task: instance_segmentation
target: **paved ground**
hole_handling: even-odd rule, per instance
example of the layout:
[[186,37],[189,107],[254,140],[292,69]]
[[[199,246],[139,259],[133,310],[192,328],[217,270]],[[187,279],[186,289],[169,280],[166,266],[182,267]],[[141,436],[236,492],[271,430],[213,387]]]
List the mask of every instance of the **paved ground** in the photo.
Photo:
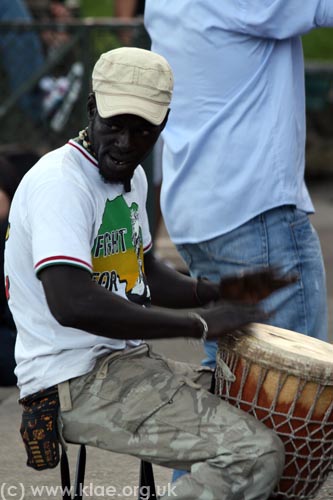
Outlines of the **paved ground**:
[[[15,388],[0,388],[0,500],[29,500],[35,498],[52,499],[61,497],[60,491],[35,490],[36,487],[55,487],[59,485],[59,469],[37,473],[25,466],[25,455],[18,431],[20,419],[20,411],[17,401],[18,394]],[[89,448],[88,453],[86,481],[86,498],[124,498],[132,500],[137,498],[136,488],[138,484],[139,464],[136,459]],[[321,237],[327,271],[330,314],[330,341],[333,342],[333,259],[332,244],[333,214],[333,182],[311,184],[311,192],[318,212],[313,218],[313,222]],[[171,342],[165,341],[156,342],[154,347],[172,358],[199,362],[203,353],[180,340]],[[162,255],[178,266],[182,265],[164,231],[162,229],[158,242],[159,250]],[[162,493],[162,488],[168,486],[171,474],[169,470],[156,467],[155,472],[156,483]],[[333,475],[327,481],[314,500],[324,500],[333,499]],[[70,454],[71,464],[74,472],[75,456],[77,447],[71,445]]]

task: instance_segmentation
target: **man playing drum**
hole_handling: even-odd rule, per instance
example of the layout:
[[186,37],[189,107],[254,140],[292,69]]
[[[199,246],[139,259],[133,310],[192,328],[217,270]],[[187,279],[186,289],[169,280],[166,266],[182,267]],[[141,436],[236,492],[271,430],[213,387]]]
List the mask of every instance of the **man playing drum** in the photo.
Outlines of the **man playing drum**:
[[[157,54],[136,48],[121,48],[103,54],[95,65],[92,77],[93,91],[88,100],[88,127],[62,147],[45,155],[26,175],[15,194],[9,218],[5,259],[5,271],[8,301],[18,330],[16,349],[17,373],[24,413],[21,432],[28,452],[28,465],[38,469],[56,465],[58,461],[57,440],[85,444],[132,455],[165,466],[186,469],[192,473],[176,481],[174,491],[179,499],[266,499],[279,479],[284,463],[283,446],[275,434],[251,417],[201,388],[202,370],[168,360],[152,352],[149,346],[138,339],[177,338],[218,339],[229,331],[254,321],[261,322],[267,317],[260,307],[260,300],[291,282],[265,271],[217,285],[184,276],[158,262],[151,253],[151,239],[145,207],[147,190],[146,177],[140,164],[152,148],[167,120],[173,85],[172,72],[166,60]],[[32,420],[37,432],[31,434]],[[35,436],[35,449],[29,446]]]

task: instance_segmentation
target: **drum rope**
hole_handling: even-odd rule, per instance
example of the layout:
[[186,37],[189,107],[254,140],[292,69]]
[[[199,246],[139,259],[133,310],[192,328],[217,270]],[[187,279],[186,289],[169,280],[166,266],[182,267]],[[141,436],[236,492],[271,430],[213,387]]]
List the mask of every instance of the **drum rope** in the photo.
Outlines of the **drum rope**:
[[[233,382],[226,380],[221,369],[221,363],[217,363],[216,380],[216,392],[220,397],[265,423],[269,427],[275,430],[285,445],[286,464],[282,478],[284,486],[283,498],[293,500],[308,500],[314,497],[315,493],[327,477],[331,469],[333,461],[333,400],[330,404],[321,420],[314,418],[317,405],[324,391],[325,386],[318,385],[314,399],[305,416],[299,416],[295,413],[300,399],[309,380],[299,379],[295,395],[286,412],[278,411],[277,407],[281,393],[289,377],[289,373],[279,372],[276,391],[268,408],[258,404],[263,394],[265,382],[269,371],[267,367],[261,367],[256,373],[256,385],[253,395],[249,398],[248,380],[251,373],[251,364],[243,363],[239,355],[222,350],[223,364],[228,366],[232,374],[240,376],[239,387],[233,387]],[[281,492],[277,487],[271,498],[281,498]]]

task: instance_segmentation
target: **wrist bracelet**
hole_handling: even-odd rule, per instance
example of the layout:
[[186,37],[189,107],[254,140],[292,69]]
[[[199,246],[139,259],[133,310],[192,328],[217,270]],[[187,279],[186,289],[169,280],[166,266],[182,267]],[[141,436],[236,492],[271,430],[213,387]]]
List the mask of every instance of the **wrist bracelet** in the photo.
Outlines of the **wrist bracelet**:
[[206,321],[199,314],[194,312],[190,312],[189,314],[188,312],[189,317],[195,319],[198,323],[199,321],[202,328],[202,334],[200,340],[201,343],[203,343],[207,340],[208,330],[208,325]]

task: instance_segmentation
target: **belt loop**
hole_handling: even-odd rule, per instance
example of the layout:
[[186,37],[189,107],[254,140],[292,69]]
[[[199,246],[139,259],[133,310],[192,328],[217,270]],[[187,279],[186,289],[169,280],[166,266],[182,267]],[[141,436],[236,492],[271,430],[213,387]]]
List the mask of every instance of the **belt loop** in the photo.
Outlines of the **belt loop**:
[[99,367],[96,374],[96,379],[99,380],[103,380],[107,377],[108,371],[108,365],[111,359],[120,354],[117,351],[110,354],[103,358]]
[[58,385],[58,389],[59,399],[61,411],[68,411],[72,410],[72,404],[70,391],[69,382],[68,380],[59,384]]
[[97,373],[96,375],[96,379],[99,380],[103,380],[106,378],[108,371],[108,362],[110,358],[108,357],[107,359],[103,361],[103,362],[99,368]]

